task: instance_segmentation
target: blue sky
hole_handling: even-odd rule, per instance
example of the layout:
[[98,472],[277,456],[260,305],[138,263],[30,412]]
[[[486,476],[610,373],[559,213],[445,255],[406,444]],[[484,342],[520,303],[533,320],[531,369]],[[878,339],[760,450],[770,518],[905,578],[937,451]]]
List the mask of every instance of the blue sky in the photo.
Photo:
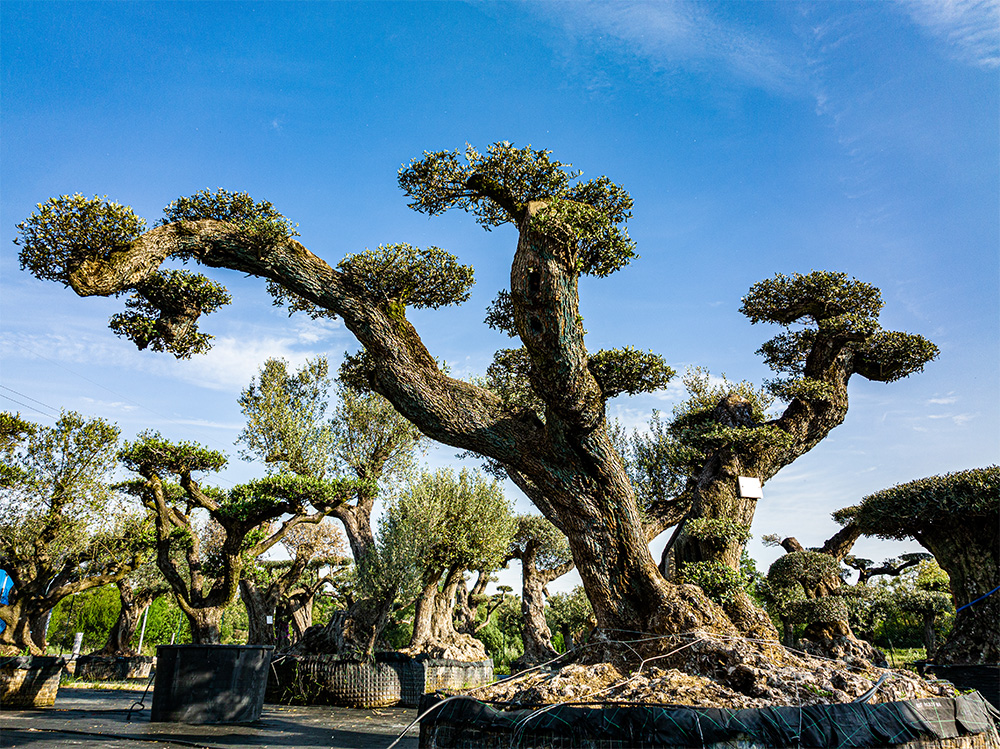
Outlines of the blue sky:
[[[753,531],[795,535],[806,545],[819,543],[837,528],[828,513],[895,482],[998,462],[998,290],[1000,247],[1000,5],[996,2],[460,3],[16,3],[0,4],[0,126],[0,406],[48,424],[61,407],[117,421],[127,438],[146,427],[229,451],[233,459],[223,484],[258,476],[262,468],[239,461],[233,443],[242,423],[236,399],[265,358],[278,355],[297,363],[322,352],[336,361],[356,344],[340,325],[292,318],[272,307],[261,282],[212,271],[234,291],[234,304],[203,322],[217,338],[213,353],[188,362],[134,349],[104,324],[120,302],[77,297],[18,270],[14,226],[49,196],[78,192],[129,204],[152,224],[171,199],[218,186],[269,200],[296,223],[307,247],[334,264],[348,252],[396,241],[445,247],[476,268],[477,287],[463,307],[410,314],[430,349],[461,375],[481,374],[506,339],[482,326],[485,306],[507,282],[516,236],[509,226],[486,233],[464,214],[427,218],[408,209],[395,181],[398,167],[423,152],[503,140],[547,148],[591,177],[605,174],[630,189],[636,203],[630,230],[642,258],[606,280],[584,279],[581,303],[591,349],[630,345],[659,352],[678,370],[694,365],[759,383],[770,374],[753,352],[776,331],[749,324],[737,311],[749,285],[777,273],[840,270],[883,289],[885,327],[922,334],[938,344],[942,356],[923,373],[891,385],[852,380],[850,414],[830,438],[767,484]],[[660,393],[613,401],[610,412],[630,426],[643,426],[654,408],[669,412],[681,393],[673,386]],[[857,552],[876,558],[913,545],[863,541]],[[455,463],[451,448],[430,453],[430,464]],[[749,549],[764,562],[776,555],[753,541]]]

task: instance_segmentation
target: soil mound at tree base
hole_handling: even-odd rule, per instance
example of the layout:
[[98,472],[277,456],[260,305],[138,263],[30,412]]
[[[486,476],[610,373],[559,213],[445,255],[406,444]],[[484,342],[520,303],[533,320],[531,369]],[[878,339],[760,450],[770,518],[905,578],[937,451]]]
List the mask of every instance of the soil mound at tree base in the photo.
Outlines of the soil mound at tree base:
[[570,663],[551,670],[529,671],[470,693],[476,699],[519,706],[601,702],[681,705],[727,708],[754,708],[854,702],[874,689],[867,701],[872,703],[955,696],[956,691],[950,684],[927,681],[914,673],[878,668],[860,659],[835,661],[792,651],[775,643],[723,637],[699,631],[640,643],[598,643],[588,652],[581,653]]

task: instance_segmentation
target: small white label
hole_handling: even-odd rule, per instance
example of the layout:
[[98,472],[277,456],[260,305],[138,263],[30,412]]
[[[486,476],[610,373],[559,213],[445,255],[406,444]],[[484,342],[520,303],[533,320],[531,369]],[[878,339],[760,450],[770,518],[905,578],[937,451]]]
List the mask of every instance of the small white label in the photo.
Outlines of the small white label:
[[744,498],[752,498],[759,499],[763,497],[762,486],[758,478],[741,476],[738,480],[740,496]]
[[266,623],[269,625],[273,624],[273,616],[267,614],[266,619]]

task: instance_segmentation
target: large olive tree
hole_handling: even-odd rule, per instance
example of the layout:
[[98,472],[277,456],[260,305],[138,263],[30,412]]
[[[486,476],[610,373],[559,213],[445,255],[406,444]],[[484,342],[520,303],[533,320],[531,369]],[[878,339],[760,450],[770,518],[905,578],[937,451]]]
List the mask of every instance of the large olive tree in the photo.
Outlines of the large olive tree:
[[939,565],[947,572],[957,613],[951,635],[934,653],[937,663],[997,663],[1000,659],[1000,553],[1000,466],[990,466],[921,479],[892,487],[866,497],[856,506],[843,509],[834,514],[836,520],[856,524],[864,534],[893,539],[912,538],[932,552]]
[[150,530],[144,526],[142,515],[116,495],[109,484],[116,461],[119,428],[100,419],[88,419],[74,412],[64,412],[52,427],[30,423],[11,413],[0,413],[0,569],[6,570],[14,584],[7,603],[0,605],[0,617],[7,625],[0,633],[0,650],[45,652],[48,617],[52,609],[67,596],[116,582],[141,564]]
[[[673,633],[703,626],[733,632],[723,613],[694,587],[671,585],[660,573],[648,549],[648,530],[622,460],[608,433],[605,402],[614,395],[661,389],[672,373],[660,357],[631,349],[591,352],[585,347],[578,286],[581,275],[608,276],[636,257],[625,224],[631,214],[631,196],[604,176],[586,182],[546,151],[496,143],[483,154],[473,148],[425,154],[399,170],[399,183],[414,209],[432,215],[456,208],[469,213],[486,229],[511,224],[519,232],[507,288],[489,311],[489,323],[516,335],[523,346],[510,355],[537,408],[482,386],[454,379],[441,369],[407,318],[407,309],[457,304],[467,299],[473,271],[439,248],[394,244],[350,255],[332,267],[293,238],[292,224],[269,204],[224,191],[179,199],[167,207],[161,223],[150,231],[127,207],[72,195],[49,200],[19,226],[22,265],[38,277],[61,283],[83,296],[131,294],[124,312],[112,318],[112,328],[138,345],[190,357],[210,344],[197,325],[200,316],[229,301],[222,287],[204,277],[160,267],[168,260],[190,260],[267,279],[277,300],[310,313],[340,316],[363,348],[346,366],[349,380],[379,392],[428,437],[496,461],[551,522],[565,533],[600,627],[608,633]],[[877,289],[837,274],[779,277],[754,287],[743,308],[753,322],[807,323],[765,346],[767,361],[794,378],[782,388],[790,403],[779,418],[761,425],[737,403],[721,404],[720,422],[735,430],[717,444],[695,487],[699,517],[730,516],[744,524],[751,513],[735,487],[740,474],[768,478],[777,468],[814,446],[847,412],[846,384],[852,374],[888,381],[914,370],[932,355],[932,347],[916,337],[882,331],[876,320],[881,303]]]

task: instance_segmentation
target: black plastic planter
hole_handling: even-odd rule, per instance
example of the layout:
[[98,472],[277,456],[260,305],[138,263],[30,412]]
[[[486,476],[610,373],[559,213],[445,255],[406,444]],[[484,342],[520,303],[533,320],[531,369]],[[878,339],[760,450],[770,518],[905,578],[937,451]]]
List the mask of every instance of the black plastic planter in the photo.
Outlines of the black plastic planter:
[[464,696],[445,701],[441,695],[427,695],[421,703],[420,749],[656,749],[660,747],[714,749],[770,749],[786,747],[931,749],[996,749],[1000,742],[988,705],[977,693],[952,698],[937,698],[874,704],[855,703],[745,709],[704,708],[649,705],[609,705],[602,707],[550,706],[546,709],[502,709]]
[[974,689],[978,691],[996,708],[1000,711],[1000,664],[958,664],[938,665],[930,663],[922,665],[922,672],[931,672],[938,678],[948,680],[961,690]]
[[202,645],[162,645],[157,647],[157,661],[150,721],[179,722],[195,724],[218,723],[250,723],[259,720],[265,695],[272,646]]

